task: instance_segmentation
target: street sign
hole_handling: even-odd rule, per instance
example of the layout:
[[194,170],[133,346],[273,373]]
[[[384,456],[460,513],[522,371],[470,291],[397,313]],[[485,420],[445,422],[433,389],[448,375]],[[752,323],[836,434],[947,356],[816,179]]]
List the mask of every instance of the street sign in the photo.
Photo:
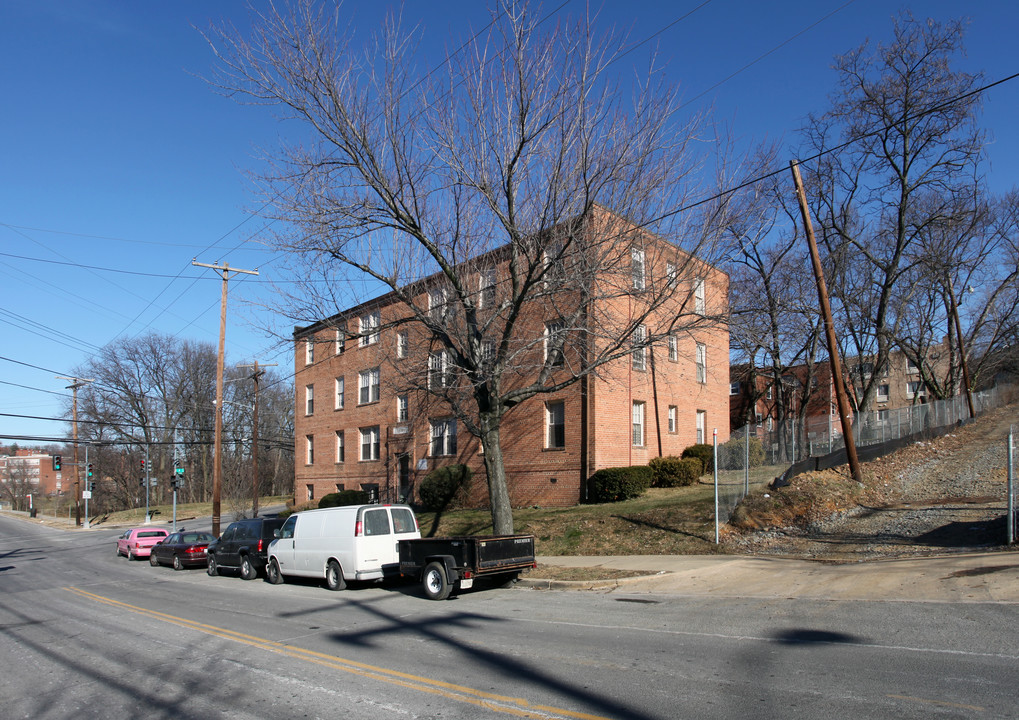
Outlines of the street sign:
[[92,492],[87,490],[83,491],[82,492],[82,498],[86,500],[88,500],[92,498]]

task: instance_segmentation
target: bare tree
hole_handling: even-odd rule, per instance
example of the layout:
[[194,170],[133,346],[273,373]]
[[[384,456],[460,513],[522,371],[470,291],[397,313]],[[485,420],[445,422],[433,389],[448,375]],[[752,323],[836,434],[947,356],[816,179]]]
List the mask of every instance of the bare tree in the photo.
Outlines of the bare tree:
[[983,135],[974,122],[980,99],[968,93],[976,87],[981,77],[953,70],[950,62],[962,52],[963,23],[955,22],[918,21],[906,12],[895,20],[892,42],[872,48],[867,44],[835,59],[840,81],[828,113],[811,118],[805,136],[808,149],[820,153],[848,141],[846,146],[822,156],[809,174],[807,183],[825,248],[834,304],[844,323],[842,337],[848,355],[873,357],[873,365],[858,364],[855,385],[862,390],[856,404],[866,410],[874,399],[884,366],[904,326],[912,322],[913,292],[921,287],[912,282],[922,253],[916,251],[924,230],[944,222],[973,195],[976,170],[982,151]]
[[[641,81],[624,90],[612,79],[611,68],[628,50],[621,36],[597,36],[586,20],[543,32],[526,5],[505,3],[493,13],[493,22],[431,76],[418,75],[414,36],[392,21],[364,52],[356,50],[334,4],[299,1],[285,14],[273,8],[258,16],[250,40],[228,30],[213,31],[210,40],[223,62],[215,84],[225,92],[272,105],[308,131],[306,144],[288,146],[276,155],[274,168],[263,177],[273,216],[287,223],[276,239],[277,248],[287,253],[295,277],[308,279],[277,308],[293,320],[317,322],[351,306],[365,286],[386,292],[406,309],[403,320],[450,376],[441,383],[409,378],[424,393],[441,398],[482,445],[495,532],[512,532],[512,518],[499,429],[506,414],[531,397],[561,389],[635,349],[663,343],[667,336],[718,320],[692,311],[691,285],[706,275],[715,224],[725,204],[705,205],[699,216],[666,212],[683,206],[700,163],[692,151],[701,129],[697,122],[678,124],[676,94],[652,63]],[[479,283],[490,271],[497,252],[496,304],[485,305]],[[552,353],[541,352],[546,334],[532,318],[556,316]],[[591,312],[600,299],[631,306],[629,314]],[[635,293],[631,266],[639,260],[648,270],[648,280]],[[647,256],[630,253],[637,245]]]

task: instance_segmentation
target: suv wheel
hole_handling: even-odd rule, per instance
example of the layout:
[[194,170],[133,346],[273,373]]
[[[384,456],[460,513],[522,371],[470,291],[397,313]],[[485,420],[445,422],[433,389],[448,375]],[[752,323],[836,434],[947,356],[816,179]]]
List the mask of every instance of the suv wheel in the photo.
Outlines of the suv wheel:
[[248,556],[246,555],[240,557],[240,575],[243,580],[254,580],[257,576],[257,571],[251,562]]
[[207,568],[207,574],[210,576],[216,576],[218,573],[218,569],[215,557],[213,554],[208,555]]

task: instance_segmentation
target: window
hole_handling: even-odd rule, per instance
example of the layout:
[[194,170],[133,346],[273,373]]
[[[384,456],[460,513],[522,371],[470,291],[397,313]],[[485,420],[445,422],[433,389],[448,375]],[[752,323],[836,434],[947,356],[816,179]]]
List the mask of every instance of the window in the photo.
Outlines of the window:
[[401,331],[396,335],[397,345],[396,349],[397,353],[397,358],[402,359],[406,358],[408,346],[408,336],[406,331]]
[[922,396],[926,395],[925,389],[921,381],[909,381],[907,384],[907,397],[910,398]]
[[765,427],[766,431],[772,431],[774,428],[774,422],[773,418],[769,416],[766,420]]
[[632,247],[631,252],[632,286],[634,290],[641,290],[645,289],[645,252],[642,248]]
[[673,434],[677,432],[678,427],[677,426],[678,411],[677,406],[668,406],[668,432]]
[[345,403],[345,380],[343,376],[335,378],[335,392],[334,409],[339,410],[344,409]]
[[551,356],[550,364],[553,366],[562,366],[564,362],[563,347],[565,337],[565,324],[562,322],[552,322],[546,324],[545,328],[544,349],[544,360],[548,361]]
[[646,327],[640,324],[633,332],[631,337],[632,355],[632,368],[636,370],[646,370],[646,348],[644,344],[646,337]]
[[479,307],[484,308],[491,308],[495,306],[496,302],[496,273],[494,268],[489,268],[481,271],[479,279]]
[[695,303],[695,311],[697,314],[704,315],[706,311],[705,289],[704,278],[695,278],[693,281],[693,288]]
[[409,415],[408,395],[397,395],[397,422],[403,423],[408,421]]
[[372,536],[387,535],[391,534],[388,510],[381,508],[379,509],[365,511],[363,515],[363,530],[365,536]]
[[678,362],[678,338],[674,335],[669,335],[667,340],[668,348],[668,358],[670,362]]
[[666,279],[668,287],[674,287],[678,280],[678,271],[677,266],[674,262],[668,261],[666,263]]
[[365,404],[379,401],[380,397],[380,369],[378,367],[359,372],[359,404]]
[[380,313],[375,311],[359,317],[359,346],[363,347],[377,343],[379,339],[378,329],[380,325]]
[[737,380],[737,382],[730,382],[730,396],[736,396],[740,394],[740,384]]
[[644,446],[644,420],[645,402],[634,402],[632,406],[632,444],[635,446]]
[[456,433],[456,419],[445,419],[431,422],[431,456],[446,456],[455,455],[457,450]]
[[310,384],[305,386],[305,393],[306,415],[312,415],[314,412],[314,385]]
[[314,464],[314,450],[313,435],[307,435],[305,439],[306,441],[306,464],[310,465]]
[[919,373],[919,368],[915,361],[911,358],[906,358],[906,369],[907,373]]
[[433,389],[447,387],[451,380],[450,365],[447,352],[443,350],[429,354],[428,380],[428,387]]
[[445,321],[448,309],[448,299],[446,289],[442,287],[429,289],[429,315],[433,321],[440,323]]
[[[702,410],[698,410],[696,414],[696,440],[697,444],[702,444],[706,442],[706,411]],[[758,415],[758,423],[761,421]]]
[[306,499],[310,501],[310,500],[314,500],[314,484],[306,484]]
[[481,346],[482,360],[484,363],[489,364],[494,361],[496,353],[496,344],[494,340],[488,339],[484,339]]
[[562,281],[566,278],[564,255],[564,245],[562,240],[557,239],[548,241],[544,254],[544,265],[545,277],[544,277],[546,288],[551,287]]
[[769,384],[766,390],[766,399],[768,400],[772,400],[773,398],[773,386]]
[[310,365],[314,363],[314,339],[307,339],[305,342],[305,353],[306,357],[305,359],[306,365]]
[[887,401],[889,397],[889,393],[890,387],[888,384],[880,384],[877,389],[877,399],[880,401]]
[[343,483],[335,483],[335,492],[343,492],[345,489],[345,484]]
[[380,455],[380,436],[379,425],[360,429],[360,439],[361,443],[360,456],[360,461],[374,461],[379,459]]
[[565,403],[562,401],[546,402],[546,448],[565,448]]
[[335,353],[338,355],[344,352],[345,348],[346,334],[346,324],[344,323],[339,326],[336,331],[335,346]]
[[706,371],[706,346],[701,343],[697,343],[696,350],[696,368],[697,382],[704,384],[707,382]]
[[345,452],[344,431],[340,430],[335,432],[335,463],[343,463],[345,460]]

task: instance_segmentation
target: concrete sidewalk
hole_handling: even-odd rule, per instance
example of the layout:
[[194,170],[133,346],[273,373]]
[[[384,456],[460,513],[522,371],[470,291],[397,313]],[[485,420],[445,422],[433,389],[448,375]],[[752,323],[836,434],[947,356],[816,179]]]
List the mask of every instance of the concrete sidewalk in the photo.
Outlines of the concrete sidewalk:
[[767,598],[802,598],[839,600],[1019,603],[1019,552],[994,552],[901,559],[890,559],[838,565],[798,559],[717,555],[709,556],[686,556],[538,557],[539,564],[566,567],[602,567],[620,570],[651,571],[658,574],[617,580],[581,581],[553,581],[532,577],[520,581],[529,587],[560,589],[585,589],[613,592]]

